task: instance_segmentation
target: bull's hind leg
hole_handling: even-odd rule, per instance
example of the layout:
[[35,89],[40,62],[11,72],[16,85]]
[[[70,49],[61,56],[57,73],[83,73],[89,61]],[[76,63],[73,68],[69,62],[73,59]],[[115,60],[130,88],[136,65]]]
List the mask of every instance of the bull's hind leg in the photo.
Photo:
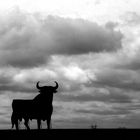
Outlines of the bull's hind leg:
[[12,128],[13,128],[15,124],[16,130],[19,130],[18,119],[14,113],[13,113],[11,117]]
[[11,118],[11,122],[12,126],[11,129],[13,129],[15,124],[14,115],[12,114]]
[[29,119],[25,118],[25,120],[24,124],[27,130],[30,130],[30,128],[28,124],[29,124]]

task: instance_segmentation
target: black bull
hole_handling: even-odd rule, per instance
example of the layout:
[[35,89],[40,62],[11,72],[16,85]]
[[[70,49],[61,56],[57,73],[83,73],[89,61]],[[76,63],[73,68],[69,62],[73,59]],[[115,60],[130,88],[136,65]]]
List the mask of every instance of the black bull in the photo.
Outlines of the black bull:
[[35,97],[34,99],[30,100],[14,99],[12,103],[12,110],[13,110],[11,118],[12,128],[13,128],[15,124],[16,129],[19,129],[18,123],[24,119],[25,121],[24,123],[27,129],[30,129],[28,124],[29,122],[29,120],[35,119],[37,120],[38,128],[39,130],[41,125],[41,120],[45,121],[46,119],[47,123],[48,129],[50,129],[51,117],[51,116],[53,112],[53,107],[52,103],[53,99],[53,93],[55,93],[57,92],[58,84],[55,80],[56,86],[54,87],[50,86],[46,86],[40,87],[38,81],[36,86],[38,90],[39,89],[40,94]]

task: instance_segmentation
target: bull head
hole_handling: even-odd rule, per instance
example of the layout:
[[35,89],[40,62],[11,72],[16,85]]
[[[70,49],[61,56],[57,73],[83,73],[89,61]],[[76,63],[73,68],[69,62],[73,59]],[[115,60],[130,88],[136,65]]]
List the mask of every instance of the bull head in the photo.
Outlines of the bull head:
[[39,89],[40,94],[41,93],[48,92],[56,93],[57,92],[58,84],[55,80],[56,86],[52,87],[54,86],[41,86],[43,87],[39,86],[39,82],[41,81],[38,81],[36,85],[37,89]]

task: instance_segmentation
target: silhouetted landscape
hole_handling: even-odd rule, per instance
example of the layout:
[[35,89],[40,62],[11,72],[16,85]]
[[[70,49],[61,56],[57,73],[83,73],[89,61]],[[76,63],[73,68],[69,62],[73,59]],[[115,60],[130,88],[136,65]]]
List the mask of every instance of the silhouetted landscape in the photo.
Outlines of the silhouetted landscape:
[[98,129],[94,130],[88,129],[60,129],[44,130],[45,129],[39,130],[34,129],[32,130],[28,130],[30,131],[24,130],[18,130],[20,131],[14,130],[0,130],[0,136],[6,138],[17,138],[15,139],[23,138],[27,139],[36,138],[47,138],[51,139],[55,138],[60,139],[72,138],[85,139],[90,139],[94,138],[99,139],[99,138],[110,139],[114,138],[125,139],[127,135],[130,138],[137,138],[139,136],[140,130],[138,129]]

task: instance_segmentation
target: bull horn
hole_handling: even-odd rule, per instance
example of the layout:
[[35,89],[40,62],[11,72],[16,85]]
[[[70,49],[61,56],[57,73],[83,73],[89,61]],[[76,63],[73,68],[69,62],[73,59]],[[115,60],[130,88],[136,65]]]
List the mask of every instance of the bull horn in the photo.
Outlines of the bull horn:
[[56,86],[53,88],[57,89],[58,88],[58,84],[55,80]]
[[40,85],[39,87],[39,82],[41,81],[38,81],[36,85],[37,89],[41,89]]

